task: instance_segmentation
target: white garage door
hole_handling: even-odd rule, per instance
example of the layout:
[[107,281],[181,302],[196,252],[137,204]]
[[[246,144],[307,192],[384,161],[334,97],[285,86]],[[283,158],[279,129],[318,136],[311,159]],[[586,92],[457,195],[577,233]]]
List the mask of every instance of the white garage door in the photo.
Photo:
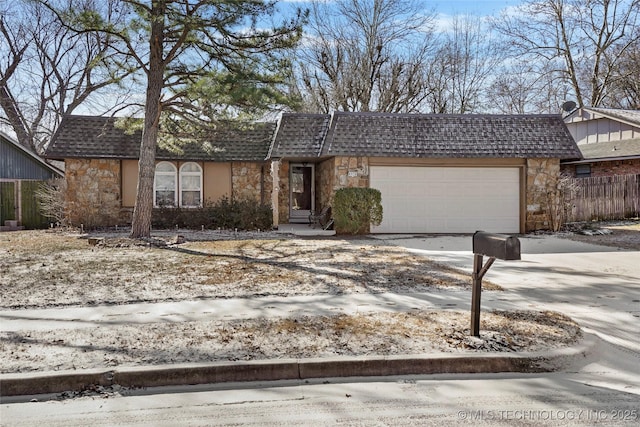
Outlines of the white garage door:
[[371,166],[370,171],[370,187],[380,190],[382,194],[383,222],[377,227],[372,227],[372,233],[472,233],[478,230],[502,233],[518,233],[520,229],[520,176],[518,168],[469,167],[419,167]]

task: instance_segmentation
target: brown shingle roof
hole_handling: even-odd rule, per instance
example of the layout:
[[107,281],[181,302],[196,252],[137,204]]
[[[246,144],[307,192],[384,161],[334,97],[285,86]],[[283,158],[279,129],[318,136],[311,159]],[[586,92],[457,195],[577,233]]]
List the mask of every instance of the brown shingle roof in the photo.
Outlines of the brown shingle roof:
[[[283,114],[277,129],[274,123],[263,123],[244,128],[221,128],[214,130],[204,143],[179,144],[179,152],[158,148],[157,159],[229,161],[261,161],[268,157],[281,158],[315,158],[327,156],[416,157],[457,158],[526,158],[537,157],[579,160],[582,156],[561,117],[553,115],[447,115],[425,114],[351,113],[337,112],[333,116],[322,114]],[[139,132],[129,135],[114,125],[116,118],[80,116],[64,117],[57,136],[47,151],[47,157],[55,159],[72,158],[137,158],[141,136]],[[275,131],[275,137],[270,153],[269,146]]]
[[272,149],[270,153],[270,157],[278,158],[287,157],[291,158],[300,157],[317,157],[321,154],[322,146],[326,133],[329,127],[331,116],[326,114],[307,114],[285,113],[281,118]]
[[[140,130],[130,134],[115,125],[118,118],[110,117],[82,116],[73,115],[64,117],[56,136],[47,151],[46,156],[53,159],[74,158],[121,158],[138,159],[141,136]],[[175,160],[243,161],[261,161],[266,158],[276,125],[275,123],[259,123],[243,128],[222,127],[213,131],[205,141],[180,144],[176,149],[163,148],[160,142],[156,154],[158,159]]]
[[335,113],[322,152],[322,156],[347,155],[361,155],[380,157],[492,158],[527,158],[536,157],[570,159],[582,158],[578,148],[559,115],[457,115],[422,114],[355,113]]

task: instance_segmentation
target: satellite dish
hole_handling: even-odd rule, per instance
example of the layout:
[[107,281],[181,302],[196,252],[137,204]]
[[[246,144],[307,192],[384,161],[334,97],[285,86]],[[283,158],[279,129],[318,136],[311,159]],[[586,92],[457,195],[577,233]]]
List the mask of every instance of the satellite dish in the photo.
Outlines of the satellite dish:
[[573,111],[576,107],[576,102],[572,101],[567,101],[563,103],[561,107],[563,111],[568,112],[568,113]]

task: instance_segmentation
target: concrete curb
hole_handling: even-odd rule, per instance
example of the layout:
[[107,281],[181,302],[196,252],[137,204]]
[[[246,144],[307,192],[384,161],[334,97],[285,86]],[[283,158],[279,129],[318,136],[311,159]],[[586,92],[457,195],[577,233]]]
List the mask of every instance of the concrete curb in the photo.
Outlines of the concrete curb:
[[343,357],[316,359],[288,359],[242,362],[226,362],[207,364],[189,364],[122,368],[113,370],[95,370],[0,375],[0,397],[43,394],[85,390],[93,386],[106,386],[117,385],[134,388],[238,382],[305,379],[318,378],[387,376],[400,375],[484,373],[518,372],[523,373],[551,372],[566,366],[576,358],[586,356],[593,342],[582,341],[579,345],[547,352],[515,354],[511,353],[457,354],[445,353],[429,355]]

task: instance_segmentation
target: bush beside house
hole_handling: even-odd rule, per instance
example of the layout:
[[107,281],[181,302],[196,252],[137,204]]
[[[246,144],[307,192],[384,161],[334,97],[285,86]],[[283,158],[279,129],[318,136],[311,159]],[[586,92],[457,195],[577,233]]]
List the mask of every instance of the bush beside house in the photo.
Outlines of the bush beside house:
[[370,232],[370,225],[378,225],[382,222],[383,216],[383,210],[381,202],[381,193],[379,190],[370,188],[353,188],[344,188],[337,190],[335,194],[333,211],[336,231],[339,234],[365,234]]
[[153,210],[152,224],[154,228],[171,228],[176,227],[191,229],[199,229],[203,227],[209,229],[268,230],[272,228],[272,210],[270,206],[258,203],[251,199],[231,200],[225,197],[215,202],[206,202],[202,208],[181,208],[169,207],[157,208]]

